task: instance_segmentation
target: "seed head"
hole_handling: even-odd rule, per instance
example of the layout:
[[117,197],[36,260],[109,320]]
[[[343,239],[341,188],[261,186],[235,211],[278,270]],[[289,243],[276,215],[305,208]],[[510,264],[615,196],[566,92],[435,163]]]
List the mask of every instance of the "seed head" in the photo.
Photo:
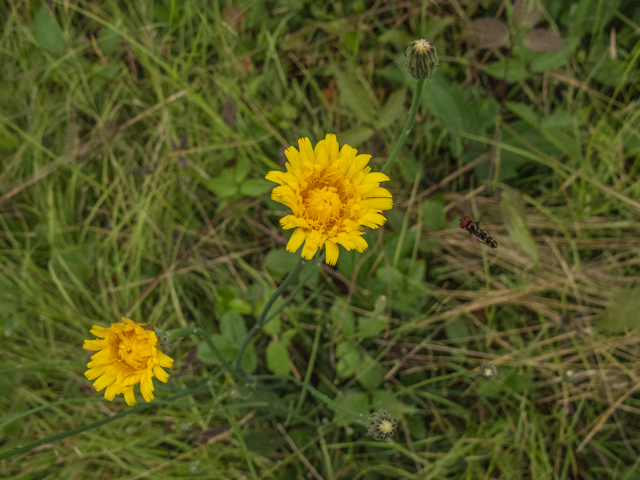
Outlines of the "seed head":
[[381,410],[369,415],[367,422],[367,434],[377,441],[384,441],[385,439],[394,435],[397,426],[397,422],[393,417],[390,411],[385,410]]
[[479,370],[480,376],[481,379],[486,380],[493,380],[497,375],[497,370],[496,366],[490,363],[486,363],[482,365],[481,365]]
[[412,76],[416,79],[425,79],[429,77],[433,74],[438,63],[438,58],[435,46],[424,39],[420,39],[418,40],[413,40],[406,51],[407,66]]

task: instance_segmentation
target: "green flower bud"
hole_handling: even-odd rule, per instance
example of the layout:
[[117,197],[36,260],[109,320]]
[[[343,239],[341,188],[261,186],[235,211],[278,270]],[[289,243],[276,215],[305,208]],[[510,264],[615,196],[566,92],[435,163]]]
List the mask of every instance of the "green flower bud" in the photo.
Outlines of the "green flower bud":
[[490,380],[494,379],[497,375],[497,370],[496,366],[490,363],[486,363],[481,365],[479,370],[480,378],[484,380]]
[[393,417],[390,411],[385,410],[381,410],[370,415],[367,420],[367,434],[377,441],[382,441],[389,437],[392,437],[395,433],[397,422]]
[[406,51],[407,66],[412,76],[416,79],[425,79],[429,77],[433,74],[438,63],[438,58],[435,46],[424,39],[420,39],[418,40],[413,40]]

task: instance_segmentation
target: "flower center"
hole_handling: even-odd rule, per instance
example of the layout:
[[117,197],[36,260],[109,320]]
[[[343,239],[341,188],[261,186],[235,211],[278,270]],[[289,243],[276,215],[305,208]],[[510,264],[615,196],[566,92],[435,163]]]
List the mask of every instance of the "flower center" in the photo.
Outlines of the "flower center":
[[340,214],[342,206],[342,201],[335,187],[323,186],[325,187],[310,190],[304,200],[305,210],[305,215],[308,220],[315,221],[319,227],[330,228],[334,223],[340,219]]

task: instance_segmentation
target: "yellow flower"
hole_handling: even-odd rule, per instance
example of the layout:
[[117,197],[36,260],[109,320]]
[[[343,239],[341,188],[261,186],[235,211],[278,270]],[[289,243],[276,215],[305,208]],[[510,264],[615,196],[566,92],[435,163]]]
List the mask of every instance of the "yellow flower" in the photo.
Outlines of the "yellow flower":
[[338,244],[349,250],[364,251],[368,246],[362,235],[366,226],[376,229],[387,221],[381,212],[393,208],[392,196],[389,191],[379,186],[381,182],[390,180],[387,175],[377,172],[370,173],[371,169],[368,165],[371,155],[357,155],[357,150],[345,144],[340,150],[335,135],[327,134],[325,139],[318,142],[314,149],[308,137],[298,140],[299,151],[291,145],[285,152],[288,162],[286,166],[287,172],[270,171],[265,178],[281,185],[273,189],[272,199],[289,207],[292,213],[279,220],[284,230],[296,228],[286,247],[287,251],[294,252],[305,242],[301,256],[310,260],[319,248],[326,246],[326,264],[335,265],[339,255]]
[[163,383],[167,382],[169,376],[162,367],[171,368],[173,364],[173,359],[162,353],[158,345],[158,339],[154,330],[150,327],[144,328],[147,324],[134,322],[128,318],[123,318],[124,323],[113,323],[109,329],[95,325],[91,328],[91,333],[102,339],[84,341],[83,348],[89,350],[98,352],[91,357],[92,361],[87,364],[88,369],[85,373],[86,379],[91,380],[97,379],[93,384],[96,390],[100,391],[106,388],[104,397],[111,402],[118,394],[123,393],[126,403],[130,406],[137,404],[133,390],[134,386],[139,383],[141,392],[145,400],[149,403],[154,397],[153,393],[154,389],[152,380],[154,376]]

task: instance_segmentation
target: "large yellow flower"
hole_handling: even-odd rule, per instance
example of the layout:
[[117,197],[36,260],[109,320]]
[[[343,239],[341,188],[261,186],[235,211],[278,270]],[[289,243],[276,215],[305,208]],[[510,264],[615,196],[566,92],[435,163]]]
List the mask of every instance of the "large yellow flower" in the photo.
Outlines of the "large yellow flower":
[[279,220],[284,230],[296,228],[286,247],[287,251],[294,252],[305,242],[301,255],[306,259],[312,258],[318,249],[325,245],[326,253],[326,264],[335,265],[339,255],[338,244],[350,250],[364,251],[368,245],[362,236],[364,232],[363,225],[376,229],[387,221],[381,212],[392,208],[392,196],[389,191],[379,186],[381,182],[390,180],[388,176],[377,172],[371,173],[368,165],[371,155],[357,155],[357,150],[345,144],[340,150],[335,135],[327,134],[325,139],[318,142],[314,149],[308,137],[298,140],[299,151],[291,145],[285,152],[288,162],[286,166],[287,172],[270,171],[265,178],[281,185],[273,189],[272,199],[289,207],[292,213]]
[[162,367],[171,368],[173,364],[173,359],[162,353],[158,345],[158,339],[154,330],[143,323],[137,323],[127,318],[123,318],[124,323],[113,323],[109,329],[95,325],[91,328],[91,333],[103,339],[84,341],[83,348],[98,352],[91,357],[92,361],[87,364],[88,370],[84,373],[88,380],[98,379],[93,384],[96,390],[100,391],[106,388],[104,397],[111,402],[117,394],[123,393],[126,403],[130,406],[137,404],[133,390],[134,386],[139,383],[141,392],[145,400],[149,403],[154,397],[153,376],[165,384],[169,376]]

